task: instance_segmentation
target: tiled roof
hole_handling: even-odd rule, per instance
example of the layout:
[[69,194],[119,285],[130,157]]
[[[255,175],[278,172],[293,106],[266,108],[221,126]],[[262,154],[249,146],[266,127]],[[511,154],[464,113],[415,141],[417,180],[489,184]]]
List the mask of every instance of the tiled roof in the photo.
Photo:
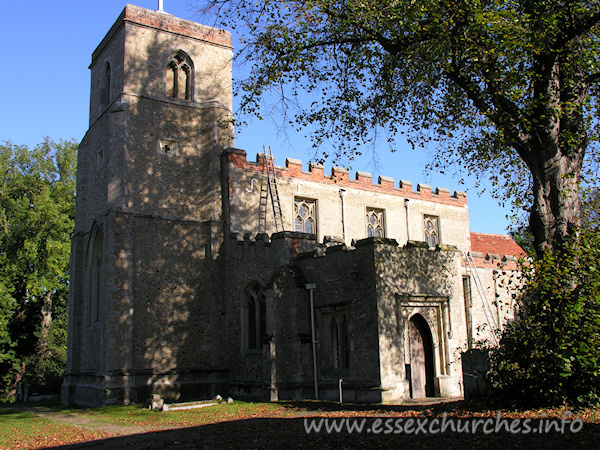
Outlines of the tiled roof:
[[527,255],[520,246],[508,235],[488,234],[471,232],[471,252],[481,252],[484,256],[488,254],[507,255],[518,257],[524,257]]

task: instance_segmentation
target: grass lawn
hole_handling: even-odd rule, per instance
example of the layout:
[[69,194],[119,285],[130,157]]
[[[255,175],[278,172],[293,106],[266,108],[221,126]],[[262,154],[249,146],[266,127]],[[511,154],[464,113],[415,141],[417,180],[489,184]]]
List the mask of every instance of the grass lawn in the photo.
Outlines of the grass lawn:
[[[0,449],[27,448],[41,448],[80,443],[80,448],[127,446],[131,449],[142,448],[161,448],[179,445],[188,448],[211,446],[215,442],[234,448],[241,446],[247,448],[275,448],[285,439],[287,448],[300,448],[308,443],[323,448],[349,447],[401,445],[410,444],[416,447],[423,447],[443,445],[448,448],[462,448],[467,441],[494,448],[526,445],[531,448],[556,448],[564,446],[596,445],[600,437],[600,407],[576,411],[571,418],[568,408],[544,409],[520,411],[494,410],[462,402],[434,405],[412,406],[372,405],[339,405],[335,403],[323,402],[236,403],[224,404],[189,410],[161,412],[145,409],[138,405],[108,407],[93,409],[75,409],[52,405],[11,405],[0,407]],[[471,424],[476,420],[493,420],[494,425],[500,417],[509,424],[498,432],[484,433],[481,424],[475,433],[454,432],[432,433],[427,426],[416,432],[398,431],[411,419],[415,424],[445,419]],[[308,422],[323,423],[322,419],[345,425],[344,429],[306,433],[306,427]],[[508,427],[517,418],[521,433],[508,432]],[[357,428],[349,432],[347,426],[353,423],[359,426],[363,420],[366,426],[360,433]],[[578,426],[570,428],[576,418]],[[553,420],[557,425],[548,427]]]
[[111,436],[110,434],[100,431],[89,431],[69,424],[58,423],[29,412],[20,411],[10,407],[1,407],[0,412],[0,449],[7,449],[20,448],[24,449],[49,447],[81,442],[91,441]]
[[8,405],[0,407],[0,449],[27,448],[41,448],[90,441],[127,433],[144,432],[148,427],[152,430],[160,430],[195,426],[234,420],[241,420],[249,418],[288,417],[294,414],[290,409],[271,403],[253,403],[235,402],[234,404],[180,411],[164,412],[148,410],[138,405],[106,407],[91,409],[76,409],[44,404]]

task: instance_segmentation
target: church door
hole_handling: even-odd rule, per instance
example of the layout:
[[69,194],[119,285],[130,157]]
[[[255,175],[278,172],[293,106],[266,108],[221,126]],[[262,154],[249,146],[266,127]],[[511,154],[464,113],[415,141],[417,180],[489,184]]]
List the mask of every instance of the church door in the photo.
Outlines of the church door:
[[409,324],[410,352],[410,371],[411,393],[412,398],[421,398],[430,397],[434,395],[433,382],[433,343],[430,329],[423,317],[417,314],[410,319]]

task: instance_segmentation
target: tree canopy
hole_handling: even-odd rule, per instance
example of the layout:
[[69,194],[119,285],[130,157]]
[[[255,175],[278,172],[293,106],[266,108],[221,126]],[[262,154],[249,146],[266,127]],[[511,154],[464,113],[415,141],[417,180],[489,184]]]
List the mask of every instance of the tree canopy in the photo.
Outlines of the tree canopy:
[[70,245],[71,234],[74,229],[77,143],[68,141],[55,143],[47,139],[33,149],[7,142],[0,146],[0,173],[2,182],[0,189],[0,317],[0,392],[7,391],[18,378],[33,384],[38,391],[52,378],[59,384],[66,359],[66,340]]
[[465,170],[488,175],[502,190],[502,194],[530,212],[530,226],[538,255],[564,241],[580,224],[580,200],[579,189],[586,158],[596,158],[598,134],[598,82],[600,78],[599,37],[600,1],[510,0],[414,0],[403,2],[384,0],[293,0],[289,1],[205,0],[203,10],[216,15],[225,28],[234,23],[244,25],[245,46],[240,55],[252,63],[250,76],[239,83],[242,112],[261,115],[261,98],[270,89],[279,93],[281,121],[315,129],[312,140],[317,147],[327,140],[334,141],[340,154],[352,154],[383,132],[393,149],[402,132],[411,144],[437,148],[437,155],[430,168],[442,169],[449,164],[457,164]]

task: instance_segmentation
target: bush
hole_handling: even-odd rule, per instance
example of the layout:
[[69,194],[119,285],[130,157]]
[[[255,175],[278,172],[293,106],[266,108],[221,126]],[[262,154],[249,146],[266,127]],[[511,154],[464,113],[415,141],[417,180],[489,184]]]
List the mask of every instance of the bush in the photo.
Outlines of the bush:
[[557,405],[567,403],[573,405],[587,405],[600,403],[600,233],[597,229],[583,232],[579,240],[574,240],[553,253],[547,252],[542,259],[524,268],[525,284],[520,311],[514,323],[505,328],[499,347],[490,351],[491,369],[488,375],[494,390],[500,397],[513,403],[532,405]]
[[22,380],[28,384],[30,393],[37,393],[41,395],[56,394],[60,394],[63,377],[66,365],[66,347],[67,331],[66,316],[62,316],[60,320],[53,321],[46,336],[41,336],[37,352],[25,359],[25,374]]

